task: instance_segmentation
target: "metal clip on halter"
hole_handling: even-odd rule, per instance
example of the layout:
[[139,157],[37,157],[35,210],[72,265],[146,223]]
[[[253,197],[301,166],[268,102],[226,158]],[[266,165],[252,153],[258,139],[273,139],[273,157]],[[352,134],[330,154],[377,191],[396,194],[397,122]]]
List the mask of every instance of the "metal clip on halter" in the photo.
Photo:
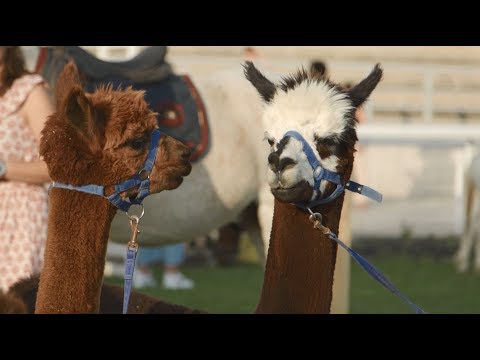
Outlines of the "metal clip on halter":
[[314,229],[315,228],[319,230],[324,234],[328,234],[330,233],[330,229],[322,225],[322,215],[319,213],[313,213],[311,209],[309,208],[306,209],[310,212],[309,219],[309,221],[313,222]]
[[127,250],[134,250],[136,253],[138,250],[138,246],[137,237],[140,232],[138,229],[139,222],[139,218],[135,215],[134,215],[130,217],[130,227],[132,232],[132,236],[130,241],[128,242],[127,246]]
[[145,212],[143,204],[138,205],[141,206],[141,211],[140,215],[130,215],[127,210],[127,212],[126,213],[129,219],[130,223],[130,227],[132,232],[132,236],[130,241],[128,242],[127,246],[127,250],[133,249],[136,253],[138,250],[138,246],[137,237],[140,232],[138,229],[140,219],[143,217]]

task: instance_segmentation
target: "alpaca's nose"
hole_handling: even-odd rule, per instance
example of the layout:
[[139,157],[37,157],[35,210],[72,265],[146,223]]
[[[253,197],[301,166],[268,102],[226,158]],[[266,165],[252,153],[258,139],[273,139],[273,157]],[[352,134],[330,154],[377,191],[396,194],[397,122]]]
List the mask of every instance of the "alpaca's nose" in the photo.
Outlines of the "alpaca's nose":
[[277,153],[273,152],[269,154],[268,159],[269,164],[271,165],[272,171],[276,172],[280,170],[279,167],[279,163],[280,161],[279,156]]

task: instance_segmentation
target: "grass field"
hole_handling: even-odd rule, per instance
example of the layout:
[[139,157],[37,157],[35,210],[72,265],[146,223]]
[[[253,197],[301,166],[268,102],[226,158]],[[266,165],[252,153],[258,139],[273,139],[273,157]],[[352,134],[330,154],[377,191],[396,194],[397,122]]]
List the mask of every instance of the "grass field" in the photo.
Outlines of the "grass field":
[[[438,259],[392,254],[380,256],[367,256],[408,298],[429,313],[480,313],[480,275],[472,274],[457,274],[454,270],[450,258],[442,258]],[[156,288],[143,291],[167,301],[218,313],[252,313],[259,298],[264,273],[260,265],[240,264],[235,266],[226,268],[212,267],[189,267],[182,270],[196,282],[195,290],[173,291]],[[409,307],[375,281],[355,263],[352,263],[351,294],[351,314],[407,314],[412,313]],[[122,284],[121,279],[109,278],[106,282]],[[156,276],[160,283],[161,270],[156,270]]]
[[[448,313],[452,314],[471,313],[480,313],[480,276],[475,274],[459,274],[455,272],[450,258],[435,259],[424,257],[417,258],[409,256],[390,256],[380,257],[370,257],[371,261],[388,276],[391,281],[413,302],[429,313]],[[351,313],[372,314],[389,314],[412,313],[409,307],[399,299],[376,282],[356,264],[352,264]]]

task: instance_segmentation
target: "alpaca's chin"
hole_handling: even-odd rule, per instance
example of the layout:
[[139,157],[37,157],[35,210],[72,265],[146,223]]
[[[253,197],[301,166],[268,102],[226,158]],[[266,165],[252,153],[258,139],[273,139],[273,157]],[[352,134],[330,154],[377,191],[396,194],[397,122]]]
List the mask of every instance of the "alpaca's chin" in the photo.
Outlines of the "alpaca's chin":
[[181,176],[187,176],[191,173],[192,167],[191,163],[189,162],[187,162],[181,170]]
[[183,177],[181,176],[179,176],[171,181],[169,185],[165,190],[173,190],[179,187],[183,182]]
[[272,193],[276,199],[282,202],[289,203],[293,203],[309,201],[312,197],[313,191],[312,187],[305,181],[301,181],[293,186],[286,188],[283,187],[271,188]]
[[188,176],[191,172],[192,166],[189,161],[185,163],[185,164],[177,168],[171,169],[168,173],[163,176],[163,180],[160,182],[152,180],[150,184],[151,193],[158,193],[165,190],[172,190],[176,189],[183,183],[184,177]]

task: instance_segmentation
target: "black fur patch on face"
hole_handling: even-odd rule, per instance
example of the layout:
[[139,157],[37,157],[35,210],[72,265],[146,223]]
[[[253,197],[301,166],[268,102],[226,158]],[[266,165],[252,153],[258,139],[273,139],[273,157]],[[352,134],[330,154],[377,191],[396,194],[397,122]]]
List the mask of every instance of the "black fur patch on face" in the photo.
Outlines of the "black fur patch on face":
[[337,138],[333,136],[329,136],[331,137],[323,138],[319,138],[315,137],[316,148],[319,154],[321,159],[323,159],[327,158],[333,154],[339,142]]
[[281,139],[277,146],[277,150],[275,152],[280,156],[283,151],[283,150],[286,146],[290,140],[290,137],[286,137]]
[[[316,146],[316,148],[322,160],[329,157],[329,156],[334,155],[339,159],[339,166],[343,167],[344,160],[348,158],[351,151],[354,147],[357,140],[358,140],[355,128],[355,121],[353,114],[349,114],[350,122],[353,126],[348,126],[345,130],[340,137],[336,136],[331,136],[324,138],[315,137],[314,139]],[[339,171],[341,169],[336,169]]]

